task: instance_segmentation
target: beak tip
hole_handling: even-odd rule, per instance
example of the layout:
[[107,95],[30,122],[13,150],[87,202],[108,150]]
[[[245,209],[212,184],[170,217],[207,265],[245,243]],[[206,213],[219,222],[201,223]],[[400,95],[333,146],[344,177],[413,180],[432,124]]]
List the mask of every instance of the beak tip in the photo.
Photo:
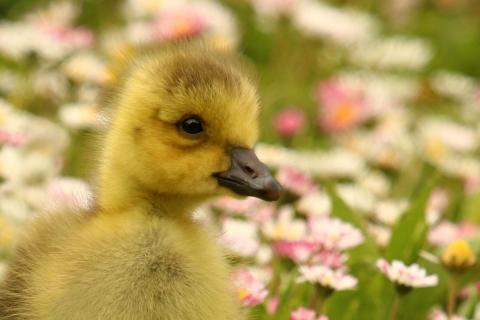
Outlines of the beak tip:
[[281,186],[271,174],[268,169],[256,156],[253,150],[237,147],[230,150],[231,158],[231,166],[227,171],[219,172],[213,174],[220,186],[225,187],[240,195],[256,197],[266,201],[275,201],[279,199],[281,194]]
[[282,188],[281,186],[276,180],[272,179],[273,180],[269,181],[265,187],[264,192],[264,200],[269,201],[275,201],[279,199],[281,194]]

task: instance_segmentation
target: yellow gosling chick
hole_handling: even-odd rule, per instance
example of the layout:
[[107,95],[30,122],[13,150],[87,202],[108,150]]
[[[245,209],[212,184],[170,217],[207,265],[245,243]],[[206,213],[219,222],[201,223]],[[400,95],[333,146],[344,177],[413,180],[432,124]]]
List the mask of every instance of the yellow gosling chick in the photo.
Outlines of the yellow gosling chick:
[[195,208],[210,197],[232,193],[254,196],[267,200],[277,200],[281,188],[252,150],[257,138],[258,101],[255,89],[236,57],[201,44],[189,42],[172,45],[140,54],[129,63],[114,102],[115,110],[100,160],[95,207],[91,212],[44,214],[35,219],[21,239],[11,260],[6,279],[0,290],[0,319],[49,320],[99,319],[226,320],[242,318],[229,281],[229,270],[214,235],[190,216]]

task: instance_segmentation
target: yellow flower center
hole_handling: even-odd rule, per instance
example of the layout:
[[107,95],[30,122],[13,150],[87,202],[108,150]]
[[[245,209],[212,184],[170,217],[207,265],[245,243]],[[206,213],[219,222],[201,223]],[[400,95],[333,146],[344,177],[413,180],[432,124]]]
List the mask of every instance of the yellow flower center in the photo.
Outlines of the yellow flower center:
[[178,17],[173,27],[173,34],[177,37],[181,37],[187,35],[193,31],[194,31],[195,27],[195,22],[191,21],[192,20],[188,17]]
[[357,116],[356,108],[351,104],[349,103],[344,103],[340,105],[339,105],[335,112],[334,117],[335,122],[336,122],[341,125],[348,125],[352,123],[355,119]]
[[249,294],[250,293],[246,290],[242,288],[241,287],[238,291],[238,295],[240,299],[241,300],[245,299]]
[[274,230],[274,238],[279,239],[281,239],[285,237],[287,233],[286,228],[282,225],[280,224],[276,226]]
[[443,253],[441,259],[444,265],[450,268],[461,269],[467,268],[476,263],[476,259],[468,242],[464,240],[455,240],[449,244]]
[[429,158],[436,160],[442,158],[446,153],[446,149],[444,144],[440,139],[436,138],[429,138],[426,143],[425,150]]

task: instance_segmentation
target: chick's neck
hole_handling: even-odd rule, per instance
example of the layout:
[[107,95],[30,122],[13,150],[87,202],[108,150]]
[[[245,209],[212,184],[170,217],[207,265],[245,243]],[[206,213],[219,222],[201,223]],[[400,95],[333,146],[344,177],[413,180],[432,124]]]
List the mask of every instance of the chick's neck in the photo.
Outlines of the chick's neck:
[[119,213],[128,212],[134,210],[139,210],[144,213],[173,218],[187,217],[203,202],[207,200],[205,196],[164,194],[149,189],[143,185],[136,179],[121,171],[116,169],[114,165],[110,163],[106,163],[100,171],[100,179],[97,188],[97,203],[100,210],[106,213]]

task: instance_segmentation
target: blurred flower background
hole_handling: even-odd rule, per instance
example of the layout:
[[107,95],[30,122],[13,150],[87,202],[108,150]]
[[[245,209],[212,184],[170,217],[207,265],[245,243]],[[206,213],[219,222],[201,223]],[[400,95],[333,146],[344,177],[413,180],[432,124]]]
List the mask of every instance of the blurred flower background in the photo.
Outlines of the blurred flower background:
[[90,137],[108,122],[101,93],[111,78],[108,62],[135,45],[157,43],[199,35],[216,45],[243,52],[256,68],[263,108],[262,139],[257,149],[260,157],[270,165],[287,191],[279,203],[272,204],[249,198],[242,201],[222,197],[198,211],[196,217],[213,224],[235,270],[233,277],[240,303],[257,319],[325,320],[350,319],[480,319],[480,268],[477,263],[480,245],[480,2],[473,0],[200,0],[105,0],[61,1],[3,0],[0,9],[0,277],[17,235],[28,218],[51,208],[89,207],[91,200],[90,174],[95,146]]

